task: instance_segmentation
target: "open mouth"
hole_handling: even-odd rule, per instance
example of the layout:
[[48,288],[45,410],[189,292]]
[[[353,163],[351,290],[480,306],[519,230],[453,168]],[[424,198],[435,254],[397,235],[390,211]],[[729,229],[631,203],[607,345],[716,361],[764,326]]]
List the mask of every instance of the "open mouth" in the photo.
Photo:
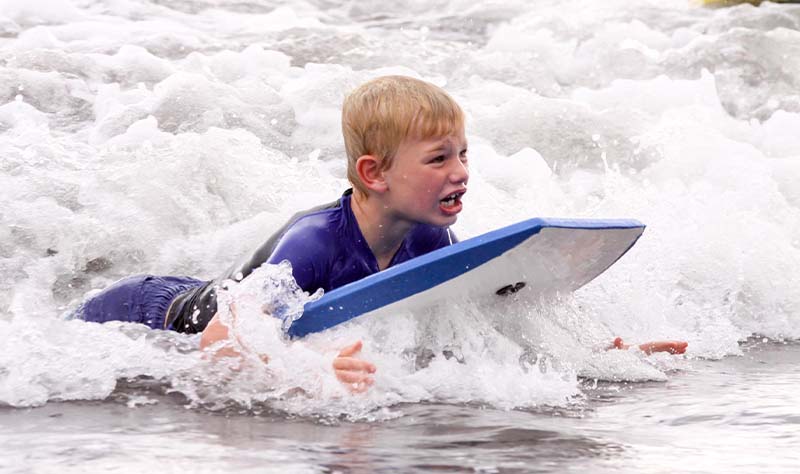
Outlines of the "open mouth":
[[462,190],[453,193],[440,200],[440,207],[446,210],[454,210],[461,207],[461,197],[465,194],[466,190]]

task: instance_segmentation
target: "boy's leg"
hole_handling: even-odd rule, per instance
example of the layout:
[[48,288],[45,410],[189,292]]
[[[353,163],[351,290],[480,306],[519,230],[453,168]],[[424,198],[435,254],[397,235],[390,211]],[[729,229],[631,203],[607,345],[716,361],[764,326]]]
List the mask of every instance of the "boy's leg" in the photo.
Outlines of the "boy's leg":
[[122,279],[83,303],[76,312],[76,317],[83,320],[102,323],[110,321],[116,321],[140,323],[156,329],[162,329],[167,309],[175,296],[187,290],[205,283],[204,281],[186,277],[139,275]]
[[94,296],[83,302],[76,312],[75,317],[87,321],[102,323],[112,321],[138,322],[138,312],[134,307],[134,302],[141,300],[138,296],[148,275],[139,275],[121,279]]

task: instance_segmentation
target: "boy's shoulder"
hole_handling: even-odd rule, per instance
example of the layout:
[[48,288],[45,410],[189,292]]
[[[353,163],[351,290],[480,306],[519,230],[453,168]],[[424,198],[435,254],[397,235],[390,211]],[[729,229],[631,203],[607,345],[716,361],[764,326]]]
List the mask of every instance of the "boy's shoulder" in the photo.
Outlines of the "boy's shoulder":
[[276,233],[279,239],[289,233],[306,232],[317,234],[332,234],[337,232],[343,223],[343,199],[341,198],[333,202],[322,205],[303,211],[299,212],[292,216],[282,228]]
[[346,192],[343,196],[334,201],[299,212],[293,215],[284,226],[275,233],[272,238],[276,240],[273,244],[271,249],[273,252],[282,241],[296,241],[302,244],[307,248],[313,247],[315,243],[322,246],[329,247],[335,246],[335,242],[348,234],[349,226],[351,226],[353,217],[349,207],[350,194]]
[[295,213],[281,228],[274,232],[270,238],[260,247],[258,253],[262,255],[265,261],[273,254],[279,245],[289,242],[293,242],[306,248],[311,248],[315,242],[330,241],[332,236],[336,235],[342,225],[343,215],[344,197],[337,200]]
[[225,278],[229,278],[233,275],[238,275],[242,278],[264,263],[269,261],[279,247],[283,246],[284,252],[288,250],[292,254],[303,254],[315,247],[319,248],[321,242],[331,242],[332,229],[340,219],[342,198],[293,214],[282,227],[277,230],[253,252],[226,272]]

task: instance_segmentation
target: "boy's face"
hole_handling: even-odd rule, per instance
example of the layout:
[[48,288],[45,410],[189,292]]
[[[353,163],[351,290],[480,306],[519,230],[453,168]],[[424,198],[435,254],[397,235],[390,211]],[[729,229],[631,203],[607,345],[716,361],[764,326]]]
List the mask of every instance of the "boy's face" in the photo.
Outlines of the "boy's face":
[[415,223],[422,223],[442,227],[451,225],[456,222],[458,213],[462,210],[461,196],[465,193],[469,174],[467,164],[467,143],[463,128],[451,135],[426,139],[408,137],[401,143],[389,169],[383,172],[388,191],[384,194],[384,204],[395,218]]

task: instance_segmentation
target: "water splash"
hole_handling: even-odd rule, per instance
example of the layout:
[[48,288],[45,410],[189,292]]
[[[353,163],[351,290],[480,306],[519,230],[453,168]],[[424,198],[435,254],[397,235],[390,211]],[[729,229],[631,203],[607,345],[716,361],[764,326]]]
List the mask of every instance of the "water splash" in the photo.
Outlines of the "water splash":
[[[206,406],[275,407],[294,413],[347,413],[369,417],[394,403],[437,400],[507,407],[570,403],[579,392],[577,377],[620,380],[664,379],[683,360],[601,350],[614,335],[631,342],[667,337],[689,340],[689,358],[716,358],[739,354],[739,343],[754,334],[778,340],[800,339],[800,240],[800,159],[798,77],[800,7],[770,4],[713,10],[697,8],[682,0],[638,2],[510,2],[464,6],[457,2],[413,2],[405,9],[378,2],[369,9],[318,1],[279,10],[236,2],[177,2],[171,7],[125,0],[113,6],[8,0],[0,14],[0,78],[7,87],[0,92],[0,324],[9,344],[0,357],[0,401],[17,406],[37,405],[51,400],[102,399],[115,392],[115,381],[147,376],[193,403]],[[275,355],[268,365],[237,371],[202,358],[195,338],[59,320],[86,295],[132,273],[186,274],[209,279],[257,245],[297,210],[333,200],[347,186],[337,113],[345,93],[364,80],[386,73],[411,74],[444,85],[468,112],[471,170],[470,192],[455,232],[463,239],[532,216],[637,217],[649,227],[634,249],[599,279],[566,300],[545,304],[519,297],[496,309],[465,298],[432,314],[398,314],[388,321],[364,321],[292,345],[282,340],[280,323],[255,311],[244,321],[247,342]],[[329,370],[336,351],[357,338],[365,342],[364,356],[379,365],[375,390],[363,397],[349,397]]]

